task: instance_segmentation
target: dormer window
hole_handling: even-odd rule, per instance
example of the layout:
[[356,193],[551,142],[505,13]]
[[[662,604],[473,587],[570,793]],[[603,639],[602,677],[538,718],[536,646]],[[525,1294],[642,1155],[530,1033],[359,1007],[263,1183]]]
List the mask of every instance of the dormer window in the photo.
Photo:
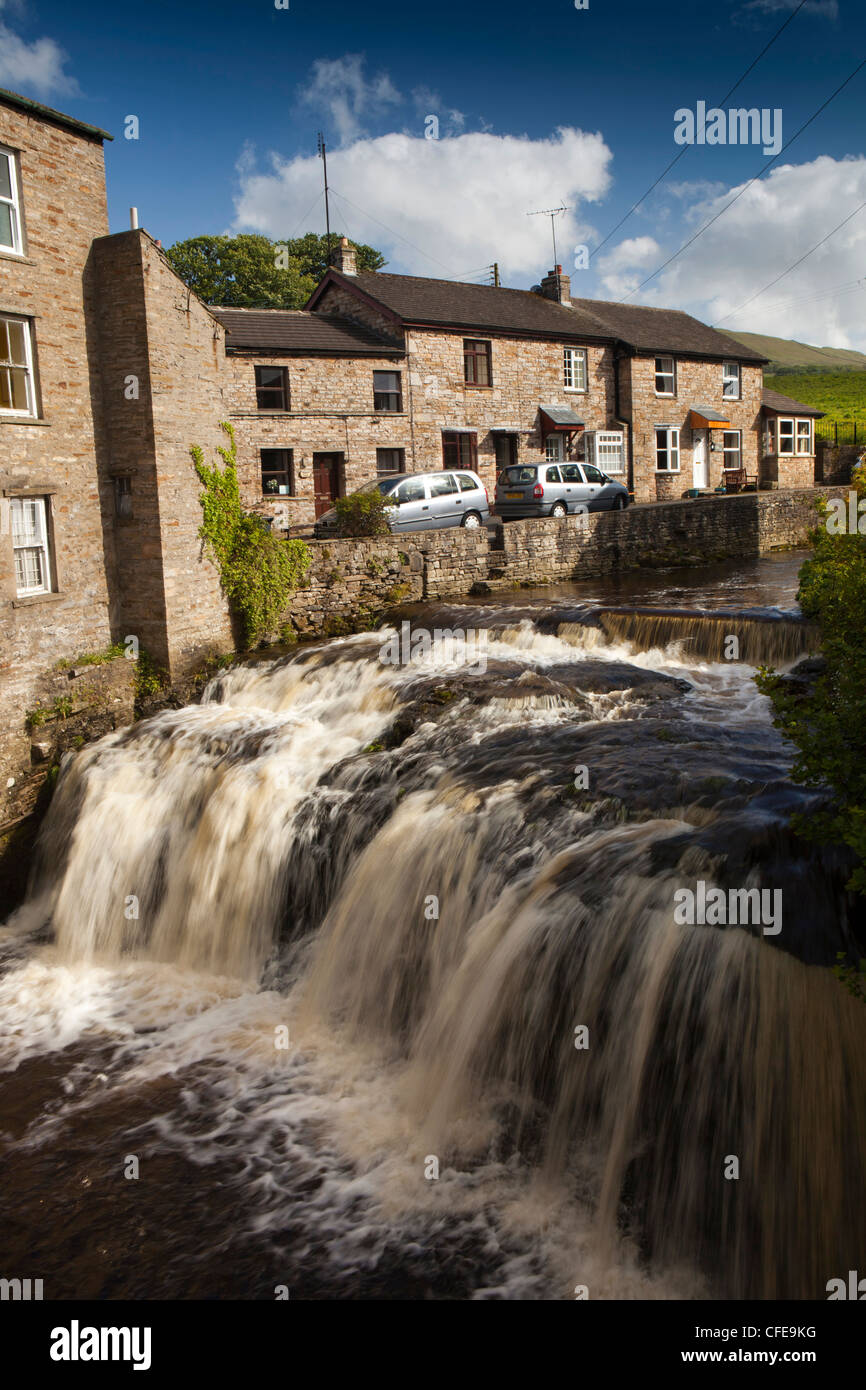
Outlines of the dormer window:
[[655,358],[655,390],[657,395],[664,396],[674,396],[676,392],[676,379],[674,358],[670,356],[660,356]]
[[22,221],[16,155],[10,150],[0,146],[0,251],[23,256]]

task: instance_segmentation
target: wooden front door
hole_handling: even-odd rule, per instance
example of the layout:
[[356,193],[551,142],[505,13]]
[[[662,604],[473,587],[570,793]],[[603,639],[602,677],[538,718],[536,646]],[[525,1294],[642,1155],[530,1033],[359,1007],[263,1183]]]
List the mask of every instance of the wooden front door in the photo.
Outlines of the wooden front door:
[[338,453],[314,453],[313,459],[314,493],[315,516],[318,518],[331,509],[336,499],[340,495],[340,477],[342,456]]

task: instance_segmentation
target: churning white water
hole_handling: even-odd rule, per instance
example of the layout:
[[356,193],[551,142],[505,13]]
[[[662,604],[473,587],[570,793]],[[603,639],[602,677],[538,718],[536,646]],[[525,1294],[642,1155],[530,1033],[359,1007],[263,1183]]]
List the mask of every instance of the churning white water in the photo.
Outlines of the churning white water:
[[[866,1113],[863,1010],[829,975],[743,930],[675,926],[670,908],[676,886],[725,862],[721,848],[699,838],[717,812],[665,775],[706,739],[706,720],[740,721],[762,746],[775,738],[747,667],[683,656],[682,646],[650,647],[569,621],[548,632],[525,620],[491,629],[485,674],[465,674],[478,651],[450,640],[421,665],[393,666],[378,659],[385,633],[333,642],[290,659],[236,669],[212,682],[199,706],[164,713],[82,750],[64,768],[42,837],[32,895],[0,934],[0,1063],[9,1073],[69,1055],[59,1093],[11,1144],[19,1152],[61,1151],[66,1134],[110,1103],[124,1153],[181,1153],[202,1174],[230,1171],[238,1202],[221,1259],[247,1238],[295,1251],[277,1283],[298,1279],[298,1249],[327,1296],[362,1296],[380,1269],[387,1295],[435,1293],[442,1262],[457,1296],[570,1298],[584,1284],[592,1297],[692,1297],[716,1291],[817,1296],[858,1235]],[[643,763],[660,799],[630,815],[627,796]],[[742,1175],[736,1189],[721,1176],[727,1154],[739,1154]],[[611,786],[594,791],[594,749]],[[794,1210],[815,1214],[808,1231],[791,1225]],[[573,782],[578,764],[591,769],[588,793]],[[734,785],[743,770],[733,764],[716,778]]]

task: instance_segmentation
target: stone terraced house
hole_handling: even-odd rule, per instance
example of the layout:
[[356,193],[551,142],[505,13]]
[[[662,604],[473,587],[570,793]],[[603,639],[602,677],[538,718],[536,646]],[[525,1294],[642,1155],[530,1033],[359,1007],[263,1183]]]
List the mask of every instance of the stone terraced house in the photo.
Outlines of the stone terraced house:
[[570,298],[570,280],[557,266],[533,292],[382,273],[355,273],[354,252],[345,240],[304,311],[215,309],[226,331],[231,413],[238,435],[241,473],[248,501],[260,496],[278,528],[308,524],[336,499],[371,478],[393,472],[462,467],[476,470],[491,493],[500,468],[515,461],[580,459],[622,479],[638,502],[665,500],[729,485],[804,486],[814,479],[814,439],[809,419],[820,413],[797,406],[793,454],[768,448],[774,409],[764,410],[762,381],[764,357],[682,312]]
[[103,145],[108,133],[0,89],[0,703],[0,777],[30,758],[24,715],[42,700],[58,666],[131,637],[175,678],[183,679],[209,651],[231,649],[232,628],[216,570],[201,550],[199,487],[188,451],[196,443],[213,460],[227,419],[235,426],[243,500],[282,532],[307,526],[337,497],[380,475],[406,470],[476,468],[491,494],[498,471],[509,462],[579,458],[623,479],[639,503],[719,488],[726,476],[778,487],[811,485],[814,475],[813,410],[761,389],[764,358],[684,313],[571,298],[569,280],[557,266],[533,292],[381,273],[355,274],[354,251],[345,240],[304,310],[207,308],[175,275],[158,242],[141,228],[108,235]]

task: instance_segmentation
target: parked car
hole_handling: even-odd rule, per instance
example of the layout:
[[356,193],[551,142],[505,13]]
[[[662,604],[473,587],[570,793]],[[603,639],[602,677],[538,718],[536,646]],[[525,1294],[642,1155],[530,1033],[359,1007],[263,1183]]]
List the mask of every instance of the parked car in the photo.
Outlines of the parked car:
[[[369,482],[356,491],[363,493],[378,490],[394,505],[390,508],[389,523],[391,531],[398,534],[460,525],[470,530],[487,524],[490,513],[488,494],[478,475],[469,471],[431,471],[431,472],[394,474]],[[331,509],[316,520],[314,531],[315,537],[321,538],[338,534],[337,510]]]
[[575,462],[559,463],[538,462],[507,466],[498,476],[493,507],[502,520],[544,516],[562,516],[580,510],[623,509],[629,502],[629,493],[622,483],[606,475],[593,465]]

